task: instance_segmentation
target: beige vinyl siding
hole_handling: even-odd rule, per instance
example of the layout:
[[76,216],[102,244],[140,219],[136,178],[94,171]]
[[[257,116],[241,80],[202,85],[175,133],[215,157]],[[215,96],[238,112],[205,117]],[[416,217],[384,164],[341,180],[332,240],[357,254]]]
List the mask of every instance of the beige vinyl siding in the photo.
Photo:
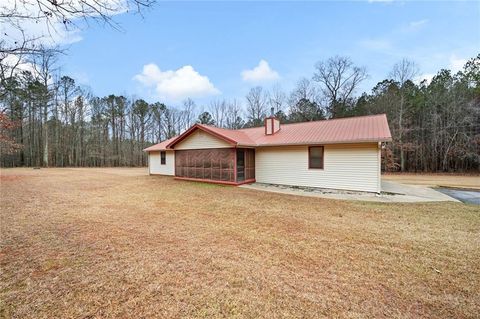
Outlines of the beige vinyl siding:
[[354,144],[324,145],[324,169],[308,169],[308,146],[265,147],[256,149],[256,182],[289,185],[326,188],[376,192],[380,192],[379,183],[380,176],[379,171],[379,149],[378,144]]
[[165,165],[161,165],[160,151],[155,151],[157,152],[149,152],[149,172],[150,174],[161,175],[174,175],[174,167],[175,163],[174,158],[174,151],[166,151],[166,163]]
[[177,150],[190,149],[199,149],[220,148],[227,148],[232,146],[228,143],[207,133],[200,130],[197,130],[176,145],[173,147]]

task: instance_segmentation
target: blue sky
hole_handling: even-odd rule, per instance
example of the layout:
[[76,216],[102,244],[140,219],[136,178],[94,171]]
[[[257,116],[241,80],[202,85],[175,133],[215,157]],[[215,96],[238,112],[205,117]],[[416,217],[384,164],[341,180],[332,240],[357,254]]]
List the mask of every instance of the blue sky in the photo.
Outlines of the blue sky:
[[123,14],[113,17],[123,27],[122,32],[94,24],[80,33],[70,47],[68,55],[61,59],[63,71],[91,87],[95,95],[120,94],[135,95],[152,102],[157,100],[175,105],[188,95],[201,104],[217,98],[236,98],[242,100],[252,86],[261,85],[267,88],[277,84],[287,91],[291,90],[299,77],[312,77],[315,63],[335,55],[347,55],[358,65],[366,67],[370,76],[363,84],[360,91],[369,90],[378,82],[386,77],[394,64],[405,57],[415,61],[424,77],[429,77],[441,68],[452,68],[456,70],[468,59],[480,53],[480,6],[478,2],[305,2],[161,2],[145,13],[143,19],[137,15]]

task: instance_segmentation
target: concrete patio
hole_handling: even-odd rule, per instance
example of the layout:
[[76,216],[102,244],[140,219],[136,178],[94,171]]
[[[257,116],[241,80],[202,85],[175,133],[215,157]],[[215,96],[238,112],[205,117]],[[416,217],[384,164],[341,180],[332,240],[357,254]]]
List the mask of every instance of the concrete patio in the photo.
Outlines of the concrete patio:
[[368,193],[337,190],[309,189],[309,190],[292,187],[278,185],[262,184],[258,183],[242,185],[240,187],[262,191],[293,195],[324,198],[346,200],[356,200],[376,202],[407,203],[432,202],[460,202],[460,201],[440,192],[428,187],[420,185],[408,185],[390,181],[382,181],[382,194],[378,195],[373,193]]

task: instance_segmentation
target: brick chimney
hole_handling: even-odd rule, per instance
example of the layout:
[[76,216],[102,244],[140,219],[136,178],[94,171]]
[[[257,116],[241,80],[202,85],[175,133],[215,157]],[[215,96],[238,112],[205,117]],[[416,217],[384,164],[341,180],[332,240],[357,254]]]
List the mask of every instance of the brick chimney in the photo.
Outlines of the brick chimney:
[[271,114],[270,116],[265,118],[264,122],[265,130],[265,134],[268,135],[272,135],[279,131],[280,129],[280,121],[275,117],[274,113],[274,109],[272,106],[271,110]]

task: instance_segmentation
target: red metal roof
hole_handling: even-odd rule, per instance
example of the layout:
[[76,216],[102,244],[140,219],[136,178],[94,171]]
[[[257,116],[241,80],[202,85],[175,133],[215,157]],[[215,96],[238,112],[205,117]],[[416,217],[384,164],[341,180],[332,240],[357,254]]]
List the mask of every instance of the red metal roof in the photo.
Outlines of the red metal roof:
[[330,144],[391,141],[391,135],[385,113],[378,115],[364,116],[345,118],[288,124],[281,124],[279,131],[272,135],[265,135],[265,130],[264,126],[259,127],[235,130],[224,129],[200,124],[196,124],[175,139],[166,141],[146,149],[146,151],[159,149],[150,149],[160,145],[165,148],[170,148],[183,139],[196,129],[201,129],[227,141],[237,146],[248,146],[252,147],[267,146],[295,145],[318,144]]
[[257,146],[286,145],[317,144],[329,144],[344,143],[367,142],[391,141],[391,135],[385,113],[380,115],[343,118],[281,125],[279,131],[272,135],[265,135],[264,127],[239,130],[244,132],[250,139],[255,141]]
[[171,142],[177,138],[179,136],[176,136],[149,147],[144,149],[143,151],[149,152],[152,151],[162,151],[166,150],[166,146]]

